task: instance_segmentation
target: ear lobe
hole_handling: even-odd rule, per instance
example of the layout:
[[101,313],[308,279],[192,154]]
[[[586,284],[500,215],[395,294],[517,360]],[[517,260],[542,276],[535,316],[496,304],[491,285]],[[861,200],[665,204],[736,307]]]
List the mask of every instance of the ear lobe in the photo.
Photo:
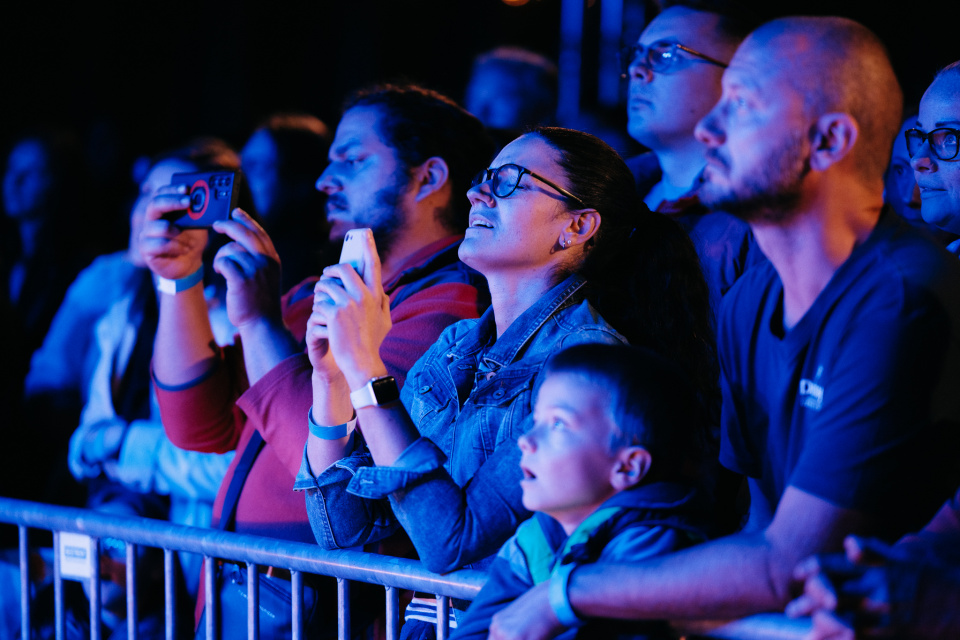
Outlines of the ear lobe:
[[599,229],[601,222],[601,216],[595,209],[584,209],[583,210],[573,211],[569,214],[574,217],[566,231],[571,235],[573,243],[578,244],[582,244],[594,237]]
[[628,489],[639,484],[648,473],[652,463],[652,456],[645,448],[636,446],[622,448],[618,454],[611,477],[611,485],[618,491]]
[[416,181],[416,201],[420,201],[439,191],[448,183],[449,175],[449,169],[447,164],[443,158],[437,157],[431,157],[414,170],[414,177]]
[[814,126],[813,150],[811,154],[811,169],[823,171],[844,158],[851,152],[859,136],[859,127],[855,119],[847,113],[828,113],[820,117]]

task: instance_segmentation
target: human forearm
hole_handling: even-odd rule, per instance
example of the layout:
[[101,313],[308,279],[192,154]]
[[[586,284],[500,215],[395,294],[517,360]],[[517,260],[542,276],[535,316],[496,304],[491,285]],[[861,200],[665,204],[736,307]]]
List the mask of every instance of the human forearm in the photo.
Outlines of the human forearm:
[[[350,389],[342,375],[336,373],[330,376],[323,375],[315,371],[312,375],[313,403],[311,410],[312,418],[315,424],[325,426],[332,426],[346,423],[353,418],[354,411],[349,399]],[[311,435],[307,440],[307,455],[311,468],[319,472],[349,454],[353,448],[352,436],[349,434],[343,437],[335,439],[325,439]]]
[[[817,497],[790,486],[784,492],[771,523],[760,531],[729,536],[675,554],[664,556],[642,563],[612,567],[601,575],[594,568],[586,567],[573,574],[584,583],[572,582],[571,601],[575,609],[591,616],[646,619],[651,618],[734,618],[761,612],[782,610],[790,599],[794,568],[800,560],[815,554],[841,550],[845,532],[863,530],[867,521],[862,513],[839,508]],[[617,598],[609,599],[612,587],[623,593]],[[752,509],[750,519],[757,520],[756,510]]]
[[160,294],[160,308],[158,326],[153,357],[153,371],[158,381],[167,386],[182,385],[193,381],[208,373],[215,366],[219,356],[209,319],[209,314],[201,283],[176,294]]
[[738,617],[764,611],[781,610],[788,600],[786,589],[789,580],[777,566],[775,554],[761,534],[733,536],[674,554],[664,556],[639,564],[609,565],[588,565],[576,570],[571,579],[568,592],[573,609],[583,617],[602,617],[626,619],[722,619]]
[[[376,466],[392,467],[404,451],[419,438],[419,432],[413,424],[405,408],[400,402],[397,401],[384,406],[372,406],[357,410],[358,421]],[[385,369],[383,374],[374,374],[370,377],[387,374]]]
[[473,474],[471,480],[462,487],[457,484],[444,467],[446,456],[430,439],[421,438],[409,448],[389,471],[389,475],[377,476],[378,469],[361,470],[358,475],[371,473],[372,477],[361,478],[351,487],[363,487],[363,480],[371,479],[382,495],[390,495],[394,513],[403,526],[426,566],[434,572],[444,573],[481,560],[495,553],[530,514],[523,506],[520,485],[519,448],[511,446],[502,446]]
[[251,386],[282,361],[287,358],[302,351],[283,324],[282,319],[278,316],[260,317],[250,321],[238,327],[239,333],[244,346],[244,362],[248,379]]

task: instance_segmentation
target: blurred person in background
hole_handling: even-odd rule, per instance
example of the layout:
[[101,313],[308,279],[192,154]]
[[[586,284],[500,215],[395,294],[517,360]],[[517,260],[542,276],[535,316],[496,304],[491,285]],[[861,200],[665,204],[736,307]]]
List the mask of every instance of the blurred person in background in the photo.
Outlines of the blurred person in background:
[[306,278],[316,274],[323,266],[336,260],[339,246],[328,249],[328,230],[324,209],[325,195],[315,188],[316,181],[327,165],[327,155],[332,135],[326,125],[316,117],[306,114],[281,112],[269,116],[257,128],[241,150],[242,167],[251,191],[256,209],[282,261],[281,287],[285,292]]

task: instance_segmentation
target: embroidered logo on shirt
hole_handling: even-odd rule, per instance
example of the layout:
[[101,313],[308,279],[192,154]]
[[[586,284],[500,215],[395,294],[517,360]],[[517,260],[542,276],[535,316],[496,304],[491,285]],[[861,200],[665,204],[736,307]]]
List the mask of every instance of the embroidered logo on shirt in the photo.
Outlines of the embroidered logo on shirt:
[[817,411],[821,410],[824,394],[824,388],[815,381],[820,379],[823,372],[823,366],[818,366],[814,381],[804,378],[800,379],[799,388],[800,402],[803,407]]

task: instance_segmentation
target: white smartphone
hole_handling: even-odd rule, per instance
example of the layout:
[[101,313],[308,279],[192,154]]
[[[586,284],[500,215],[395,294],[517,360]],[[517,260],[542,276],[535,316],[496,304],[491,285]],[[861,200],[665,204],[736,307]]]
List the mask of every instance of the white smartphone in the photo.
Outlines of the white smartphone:
[[339,262],[342,264],[350,264],[362,279],[363,276],[363,257],[367,250],[368,238],[372,238],[372,229],[368,228],[356,228],[348,231],[345,236]]

